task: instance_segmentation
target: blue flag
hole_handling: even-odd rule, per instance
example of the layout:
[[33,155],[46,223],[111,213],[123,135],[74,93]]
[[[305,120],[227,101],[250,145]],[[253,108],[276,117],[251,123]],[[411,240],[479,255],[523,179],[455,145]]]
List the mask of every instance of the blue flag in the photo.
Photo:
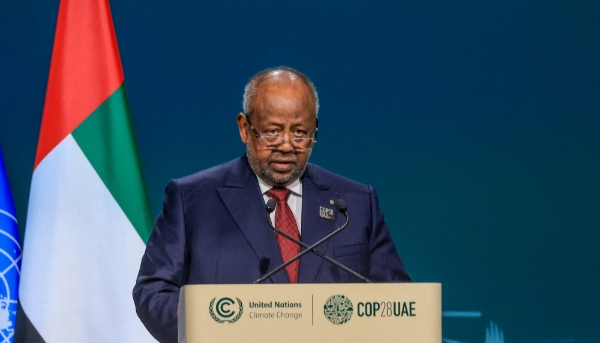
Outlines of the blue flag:
[[18,292],[22,253],[18,228],[15,212],[15,208],[3,158],[1,148],[0,151],[0,342],[13,342],[17,308]]

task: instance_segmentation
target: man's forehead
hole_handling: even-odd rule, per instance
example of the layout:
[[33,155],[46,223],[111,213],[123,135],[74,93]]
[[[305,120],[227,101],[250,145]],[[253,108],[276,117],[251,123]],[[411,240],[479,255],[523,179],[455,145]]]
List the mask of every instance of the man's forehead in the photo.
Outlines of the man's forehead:
[[256,95],[253,102],[253,106],[258,110],[266,110],[262,107],[267,104],[288,105],[295,108],[302,107],[308,111],[313,112],[315,106],[310,87],[304,82],[306,81],[297,75],[287,70],[275,70],[269,72],[260,83],[257,88]]
[[288,91],[296,93],[299,91],[305,95],[310,95],[310,91],[309,87],[300,79],[295,75],[291,73],[290,77],[286,76],[267,77],[263,82],[259,85],[257,93],[267,93],[273,90],[284,91]]
[[309,90],[305,87],[294,86],[288,83],[283,84],[279,83],[264,84],[259,90],[256,98],[254,104],[257,111],[265,113],[272,111],[281,112],[281,111],[293,113],[293,112],[297,115],[304,112],[313,113],[314,104],[310,95]]

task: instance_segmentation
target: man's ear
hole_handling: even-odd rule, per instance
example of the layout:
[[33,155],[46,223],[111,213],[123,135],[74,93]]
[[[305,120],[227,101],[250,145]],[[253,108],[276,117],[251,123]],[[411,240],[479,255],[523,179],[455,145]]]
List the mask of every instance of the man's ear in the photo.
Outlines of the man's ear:
[[248,138],[249,138],[247,133],[248,131],[248,123],[243,113],[239,113],[237,117],[237,121],[240,137],[243,143],[246,144],[248,143]]

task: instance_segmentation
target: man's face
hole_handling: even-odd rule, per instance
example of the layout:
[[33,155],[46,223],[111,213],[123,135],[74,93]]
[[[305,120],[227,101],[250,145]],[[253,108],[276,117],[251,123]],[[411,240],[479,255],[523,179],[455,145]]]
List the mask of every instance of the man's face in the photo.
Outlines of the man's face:
[[289,140],[302,131],[309,137],[313,136],[316,124],[315,113],[315,105],[309,89],[303,82],[296,78],[280,80],[269,78],[259,86],[253,106],[254,111],[250,116],[251,123],[261,136],[281,135],[285,142],[275,148],[267,149],[261,144],[252,131],[243,114],[239,114],[237,120],[241,138],[247,146],[247,155],[252,169],[259,177],[272,186],[284,187],[292,183],[303,174],[311,149],[301,152],[295,151]]

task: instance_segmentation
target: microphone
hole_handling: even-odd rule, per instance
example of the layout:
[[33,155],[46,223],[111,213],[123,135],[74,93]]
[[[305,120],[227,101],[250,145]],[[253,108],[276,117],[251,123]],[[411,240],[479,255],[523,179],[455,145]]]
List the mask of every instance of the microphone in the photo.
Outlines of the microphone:
[[268,270],[270,263],[270,259],[265,257],[264,257],[259,260],[259,271],[261,276],[266,274],[268,271]]
[[[276,201],[273,199],[269,199],[266,204],[266,210],[268,215],[269,215],[275,210],[276,206]],[[267,217],[268,219],[269,224],[272,226],[271,224],[270,217]]]
[[275,209],[276,205],[276,201],[273,199],[269,199],[266,204],[267,218],[267,222],[274,232],[283,236],[306,249],[302,252],[270,272],[264,275],[253,283],[257,284],[262,282],[296,260],[300,258],[309,252],[313,252],[313,253],[347,272],[365,282],[369,283],[373,282],[340,263],[314,249],[343,230],[349,223],[349,217],[347,213],[347,207],[344,201],[341,199],[336,200],[335,203],[336,209],[346,216],[346,221],[344,225],[311,246],[309,246],[303,242],[299,241],[293,237],[275,227],[272,223],[270,215]]
[[[310,248],[307,244],[298,240],[284,232],[278,229],[273,225],[271,220],[270,215],[275,209],[276,205],[276,201],[273,199],[269,199],[266,204],[267,218],[267,222],[274,232],[283,236],[297,244],[305,248]],[[370,283],[371,281],[356,272],[316,250],[312,250],[313,253],[349,273],[365,282]],[[344,200],[340,199],[336,201],[336,207],[340,212],[345,213],[347,210]],[[265,275],[262,272],[261,275]]]
[[346,215],[347,217],[347,207],[345,203],[342,199],[337,199],[334,203],[335,206],[338,211]]

